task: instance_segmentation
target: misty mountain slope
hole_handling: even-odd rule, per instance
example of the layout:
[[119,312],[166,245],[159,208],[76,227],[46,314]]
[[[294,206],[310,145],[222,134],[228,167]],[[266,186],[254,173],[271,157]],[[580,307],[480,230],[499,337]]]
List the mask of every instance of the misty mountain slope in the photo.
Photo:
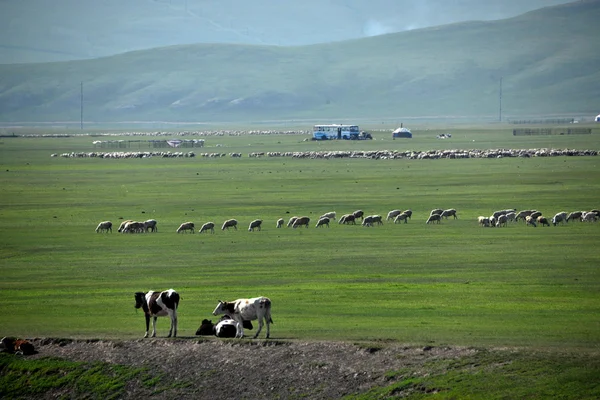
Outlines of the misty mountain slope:
[[511,17],[534,9],[567,2],[569,0],[505,0],[501,2],[425,0],[306,0],[301,2],[224,0],[220,1],[198,0],[105,0],[97,2],[72,0],[53,0],[50,7],[47,0],[0,1],[0,63],[42,62],[94,58],[122,53],[129,51],[172,45],[200,43],[263,44],[284,46],[334,42],[468,20],[491,20]]
[[93,60],[42,64],[0,65],[0,121],[28,121],[79,120],[80,82],[84,83],[86,121],[168,120],[175,121],[218,121],[311,118],[324,119],[411,116],[467,116],[479,118],[497,115],[500,78],[503,83],[503,107],[507,116],[593,112],[600,102],[599,84],[600,58],[596,49],[596,38],[600,36],[600,0],[590,0],[542,9],[502,21],[461,23],[336,43],[294,47],[207,44],[173,46],[134,52]]

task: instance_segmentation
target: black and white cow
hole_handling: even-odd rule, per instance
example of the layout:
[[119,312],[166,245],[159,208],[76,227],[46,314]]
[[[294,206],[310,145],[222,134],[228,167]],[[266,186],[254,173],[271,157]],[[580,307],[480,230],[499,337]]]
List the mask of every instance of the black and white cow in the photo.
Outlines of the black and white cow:
[[[196,332],[196,335],[208,336],[227,337],[235,338],[238,334],[238,327],[239,323],[233,319],[228,315],[223,315],[220,319],[217,324],[212,323],[212,320],[204,319]],[[251,321],[245,320],[242,325],[244,329],[254,329]]]
[[148,337],[149,326],[150,318],[153,317],[153,326],[151,338],[156,336],[156,323],[157,317],[170,316],[171,324],[168,337],[177,336],[177,309],[180,299],[179,293],[172,289],[160,292],[150,291],[146,293],[142,292],[136,292],[134,296],[136,301],[135,306],[136,309],[142,308],[145,314],[146,330],[144,337]]
[[270,337],[270,324],[273,323],[271,316],[271,300],[265,297],[255,297],[257,298],[244,299],[240,299],[230,302],[220,301],[214,310],[213,315],[217,315],[226,314],[239,323],[240,329],[237,337],[244,337],[244,321],[258,320],[259,327],[253,338],[257,338],[262,329],[265,321],[267,325],[266,339]]

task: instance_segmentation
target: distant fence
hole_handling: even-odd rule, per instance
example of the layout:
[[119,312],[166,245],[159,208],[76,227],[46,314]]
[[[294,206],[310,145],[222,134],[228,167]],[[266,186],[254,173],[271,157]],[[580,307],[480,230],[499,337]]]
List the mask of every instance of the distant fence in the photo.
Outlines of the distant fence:
[[567,128],[569,129],[559,128],[552,129],[550,128],[528,128],[524,129],[513,129],[513,136],[536,135],[564,135],[587,134],[591,134],[593,129],[589,128]]
[[569,124],[574,123],[575,119],[573,118],[561,118],[557,119],[548,119],[526,120],[516,120],[508,121],[512,124]]

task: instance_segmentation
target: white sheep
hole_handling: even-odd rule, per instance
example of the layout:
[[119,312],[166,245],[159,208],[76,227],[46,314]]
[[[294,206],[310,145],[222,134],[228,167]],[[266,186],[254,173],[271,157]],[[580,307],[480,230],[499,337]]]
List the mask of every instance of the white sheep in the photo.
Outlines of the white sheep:
[[202,225],[200,231],[199,229],[199,233],[209,232],[208,231],[210,230],[214,235],[214,229],[215,225],[214,222],[207,222]]
[[230,227],[234,227],[235,230],[237,230],[237,225],[238,221],[234,219],[229,219],[225,221],[224,222],[222,226],[222,230],[229,229]]
[[505,214],[501,214],[503,215],[499,215],[497,219],[496,226],[497,227],[505,226],[506,228],[508,220]]
[[427,219],[426,224],[429,224],[431,221],[431,223],[436,222],[439,224],[441,221],[441,214],[433,214]]
[[565,212],[559,212],[552,218],[552,222],[554,226],[562,222],[567,222],[567,213]]
[[153,232],[157,232],[157,221],[153,219],[149,219],[151,220],[144,221],[144,228],[147,233],[149,231]]
[[450,216],[453,216],[455,220],[456,218],[457,220],[456,210],[454,209],[449,209],[442,211],[441,216],[441,217],[445,217],[446,219]]
[[583,222],[595,222],[597,219],[598,218],[596,213],[594,212],[586,212],[582,215],[581,220]]
[[490,221],[489,217],[479,216],[478,219],[478,224],[484,227],[489,227],[490,225]]
[[194,233],[195,226],[193,222],[183,222],[179,227],[176,232],[178,233],[182,232],[187,233],[187,231],[191,231],[191,233]]
[[335,221],[336,219],[336,213],[335,211],[331,211],[331,212],[326,213],[320,216],[319,219],[324,218],[329,218],[330,221]]
[[294,228],[301,226],[305,226],[307,229],[309,226],[310,218],[306,216],[302,216],[304,217],[299,217],[295,220],[293,224],[293,228]]
[[408,214],[403,212],[404,213],[401,213],[394,218],[394,224],[396,224],[402,221],[404,221],[406,224],[409,217],[409,215]]
[[99,223],[95,231],[97,232],[95,233],[106,231],[104,232],[109,232],[109,230],[112,234],[112,222],[110,221],[104,221]]
[[537,226],[534,218],[533,218],[529,215],[525,217],[526,225],[533,225],[531,226],[535,227]]
[[282,227],[284,223],[284,219],[283,218],[279,218],[277,221],[276,227],[279,228],[281,228]]
[[329,217],[320,217],[315,226],[316,228],[319,227],[325,226],[329,227],[329,223],[330,221]]
[[259,232],[261,229],[262,220],[261,219],[257,219],[252,221],[251,221],[249,225],[248,231],[254,231],[254,229],[258,229]]
[[386,220],[392,220],[394,219],[399,215],[403,212],[400,210],[396,209],[388,212]]

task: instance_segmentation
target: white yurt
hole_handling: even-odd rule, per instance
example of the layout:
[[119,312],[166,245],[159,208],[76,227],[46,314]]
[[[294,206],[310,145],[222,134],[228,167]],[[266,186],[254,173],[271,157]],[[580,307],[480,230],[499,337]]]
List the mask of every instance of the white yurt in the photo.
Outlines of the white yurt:
[[600,115],[597,115],[595,118],[596,123],[597,122],[600,122]]

